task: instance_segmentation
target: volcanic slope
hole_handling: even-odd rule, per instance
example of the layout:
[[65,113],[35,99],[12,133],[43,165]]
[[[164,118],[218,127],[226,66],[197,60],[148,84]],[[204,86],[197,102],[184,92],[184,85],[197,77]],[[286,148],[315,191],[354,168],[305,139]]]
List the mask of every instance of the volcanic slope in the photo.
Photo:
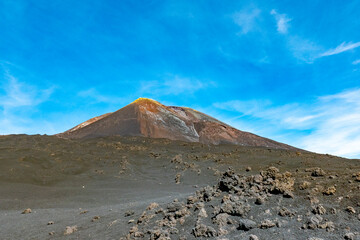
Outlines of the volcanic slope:
[[265,138],[256,135],[251,133],[238,130],[214,118],[193,109],[184,107],[166,106],[154,100],[144,98],[140,98],[132,103],[112,113],[108,113],[91,119],[82,123],[67,131],[59,134],[57,136],[74,139],[83,138],[90,138],[119,135],[120,136],[140,136],[152,138],[161,138],[191,142],[198,142],[208,144],[233,144],[247,146],[260,146],[278,149],[295,149],[294,147]]

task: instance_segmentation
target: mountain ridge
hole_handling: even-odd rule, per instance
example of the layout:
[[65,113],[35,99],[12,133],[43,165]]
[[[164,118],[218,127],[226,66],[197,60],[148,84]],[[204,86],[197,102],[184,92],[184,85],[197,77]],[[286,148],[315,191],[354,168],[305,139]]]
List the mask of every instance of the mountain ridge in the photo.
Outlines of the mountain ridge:
[[139,98],[128,105],[114,112],[104,114],[90,119],[62,133],[56,134],[56,136],[64,138],[91,138],[117,135],[124,136],[140,136],[152,138],[163,138],[191,142],[198,142],[208,144],[233,144],[245,146],[259,146],[280,149],[288,149],[292,150],[299,149],[282,143],[247,132],[239,130],[208,115],[187,107],[166,106],[159,102],[152,99],[144,98]]

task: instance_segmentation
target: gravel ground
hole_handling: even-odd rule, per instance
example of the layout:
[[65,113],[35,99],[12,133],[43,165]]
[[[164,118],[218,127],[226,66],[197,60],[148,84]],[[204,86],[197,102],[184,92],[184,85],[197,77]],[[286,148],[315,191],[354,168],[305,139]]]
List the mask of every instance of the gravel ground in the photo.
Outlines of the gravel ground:
[[[360,161],[304,152],[242,147],[229,145],[214,146],[195,143],[174,142],[162,139],[130,138],[113,137],[87,140],[67,140],[49,136],[0,136],[0,239],[200,239],[360,239],[360,175]],[[272,168],[276,169],[274,177],[265,174]],[[224,181],[230,188],[222,187]],[[189,201],[189,196],[194,197],[194,202]]]

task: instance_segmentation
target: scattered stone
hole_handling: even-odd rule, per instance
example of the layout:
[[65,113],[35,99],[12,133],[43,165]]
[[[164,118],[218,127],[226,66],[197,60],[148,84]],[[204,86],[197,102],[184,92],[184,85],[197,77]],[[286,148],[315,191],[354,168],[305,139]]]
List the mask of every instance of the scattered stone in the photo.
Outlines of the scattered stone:
[[148,214],[148,212],[144,211],[140,217],[137,221],[138,224],[142,224],[146,223],[150,220],[156,215],[154,214]]
[[311,185],[311,183],[307,181],[305,181],[301,183],[299,187],[300,190],[304,190],[309,188]]
[[130,219],[128,222],[128,224],[135,222],[135,220],[134,219]]
[[331,232],[335,230],[335,224],[332,222],[330,221],[326,223],[326,230],[329,232]]
[[317,177],[324,176],[326,174],[325,171],[320,168],[314,168],[311,174],[311,176]]
[[160,229],[157,229],[148,231],[150,234],[150,238],[151,240],[155,239],[159,240],[157,239],[164,240],[171,240],[169,236],[169,232],[167,231],[165,231]]
[[134,226],[130,228],[129,233],[131,234],[136,232],[137,230],[138,232],[138,226]]
[[230,200],[223,202],[220,208],[220,212],[222,213],[226,213],[233,216],[244,216],[246,212],[250,211],[250,206],[247,205],[241,201],[233,201]]
[[22,213],[23,214],[27,214],[32,213],[32,210],[29,208],[25,209]]
[[311,189],[312,193],[316,194],[320,192],[323,192],[324,190],[322,186],[317,185],[317,186]]
[[89,212],[88,210],[84,210],[79,213],[81,214],[85,214]]
[[[226,235],[230,232],[228,230],[222,227],[220,227],[218,231],[218,236],[221,236]],[[230,239],[224,238],[218,238],[218,240],[228,240]]]
[[169,204],[168,203],[167,208],[168,212],[175,212],[180,210],[183,206],[183,204],[179,202],[173,202]]
[[151,152],[150,151],[149,156],[155,158],[159,158],[161,155],[162,154],[158,153]]
[[179,230],[177,228],[173,227],[174,228],[170,228],[169,231],[170,234],[178,234],[179,232]]
[[52,235],[51,236],[55,234],[55,232],[53,231],[48,233],[50,234],[48,235]]
[[356,212],[356,211],[353,207],[349,206],[345,209],[345,210],[350,213],[353,214],[357,213]]
[[355,238],[355,234],[353,233],[346,233],[344,237],[344,239],[349,240],[354,240]]
[[264,204],[265,202],[264,198],[260,197],[256,198],[255,204],[260,205]]
[[285,217],[290,217],[295,216],[295,213],[290,211],[289,209],[288,211],[288,209],[284,207],[280,209],[278,215],[283,217],[287,216]]
[[206,224],[201,224],[197,223],[195,227],[195,228],[192,229],[192,234],[196,237],[213,237],[217,236],[217,233],[215,229],[209,226],[204,225]]
[[171,161],[173,163],[179,164],[183,163],[182,156],[183,155],[179,154],[175,156]]
[[[238,183],[235,178],[234,180],[232,177],[233,172],[229,172],[232,170],[228,170],[228,171],[224,173],[219,183],[217,188],[222,191],[224,192],[228,192],[233,191],[235,187]],[[230,175],[231,177],[228,176]]]
[[147,210],[152,210],[159,207],[159,205],[158,204],[154,202],[155,203],[151,203],[146,209]]
[[306,226],[305,224],[305,228],[312,229],[316,229],[318,226],[323,220],[323,219],[320,215],[316,215],[314,216],[313,216],[309,219],[308,220]]
[[[186,208],[188,207],[182,207],[182,208],[174,213],[174,216],[176,219],[184,217],[188,215],[190,215],[190,213],[188,209]],[[201,213],[202,215],[207,217],[207,215],[205,209],[201,209],[199,214]]]
[[248,172],[252,170],[252,169],[249,165],[246,169],[246,172]]
[[282,174],[278,172],[280,170],[275,167],[270,167],[266,170],[261,172],[261,174],[266,180],[270,186],[270,187],[269,191],[274,194],[283,194],[283,196],[288,197],[293,197],[293,195],[289,193],[293,191],[294,181],[295,181],[290,172],[286,172]]
[[330,213],[335,215],[337,212],[338,211],[334,208],[331,208],[330,211]]
[[286,198],[294,198],[294,194],[293,193],[289,191],[285,191],[283,194],[283,197]]
[[[108,224],[108,228],[109,228],[118,222],[118,220],[115,220],[113,221]],[[134,220],[133,219],[133,221],[134,221]],[[128,221],[128,223],[129,223],[129,222]]]
[[49,225],[53,225],[54,223],[54,221],[50,221],[46,224]]
[[159,208],[155,210],[155,214],[165,213],[163,212],[165,211],[161,208]]
[[181,174],[179,173],[177,173],[175,177],[175,182],[176,184],[180,184],[180,182]]
[[187,204],[194,204],[198,199],[197,198],[193,196],[189,196],[187,199]]
[[94,216],[91,221],[94,222],[100,219],[100,216]]
[[260,174],[265,178],[270,178],[275,179],[276,175],[280,172],[278,168],[272,166],[268,168],[264,171],[261,171]]
[[215,193],[215,189],[213,187],[207,186],[205,187],[199,191],[199,198],[204,201],[207,202],[211,201]]
[[139,238],[143,238],[144,237],[144,233],[142,232],[135,232],[134,235],[134,237]]
[[[104,170],[100,170],[96,169],[93,171],[98,174],[104,174],[105,173]],[[84,189],[84,186],[83,187]]]
[[265,219],[265,220],[261,222],[260,227],[262,229],[266,229],[271,228],[276,226],[276,224],[272,221],[268,219]]
[[124,216],[126,217],[131,216],[135,214],[135,212],[131,210],[129,210],[125,212]]
[[64,235],[69,235],[77,231],[78,230],[76,225],[72,226],[67,226],[65,230]]
[[360,182],[360,172],[356,173],[352,176],[356,179],[354,180]]
[[254,182],[258,184],[261,184],[263,182],[263,178],[260,174],[256,174],[254,177]]
[[267,209],[264,211],[265,215],[271,215],[271,213],[270,209]]
[[240,219],[239,221],[239,225],[238,230],[241,230],[248,231],[254,228],[256,228],[257,225],[256,222],[253,221],[248,219]]
[[249,240],[259,240],[259,238],[255,235],[250,235],[249,238]]
[[179,224],[182,225],[185,223],[185,219],[186,218],[182,217],[178,219]]
[[324,191],[323,192],[324,195],[334,195],[336,191],[336,190],[335,186],[331,186],[329,187]]
[[319,206],[313,207],[312,212],[312,213],[322,215],[326,213],[326,209],[321,205],[317,205]]
[[314,196],[308,195],[307,197],[310,201],[311,204],[315,204],[319,203],[319,199],[318,198]]
[[222,213],[218,214],[214,217],[212,218],[212,222],[215,224],[219,225],[221,227],[229,224],[233,224],[233,222],[230,217],[231,216],[226,213]]
[[203,208],[201,208],[198,215],[200,218],[207,218],[208,216],[206,210]]
[[194,210],[197,211],[195,210],[199,210],[205,207],[205,204],[202,202],[197,202],[194,206]]

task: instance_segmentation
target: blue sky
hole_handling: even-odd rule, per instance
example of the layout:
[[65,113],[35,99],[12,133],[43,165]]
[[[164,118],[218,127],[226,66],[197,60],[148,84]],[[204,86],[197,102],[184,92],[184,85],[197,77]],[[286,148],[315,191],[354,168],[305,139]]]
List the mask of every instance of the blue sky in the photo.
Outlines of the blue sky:
[[104,0],[100,1],[40,0],[35,1],[19,0],[0,0],[0,134],[20,133],[35,134],[52,134],[64,131],[94,116],[119,109],[139,97],[149,97],[168,105],[189,106],[209,114],[240,129],[313,151],[360,159],[360,17],[360,1],[285,1],[218,1],[214,0],[194,1],[126,1]]

